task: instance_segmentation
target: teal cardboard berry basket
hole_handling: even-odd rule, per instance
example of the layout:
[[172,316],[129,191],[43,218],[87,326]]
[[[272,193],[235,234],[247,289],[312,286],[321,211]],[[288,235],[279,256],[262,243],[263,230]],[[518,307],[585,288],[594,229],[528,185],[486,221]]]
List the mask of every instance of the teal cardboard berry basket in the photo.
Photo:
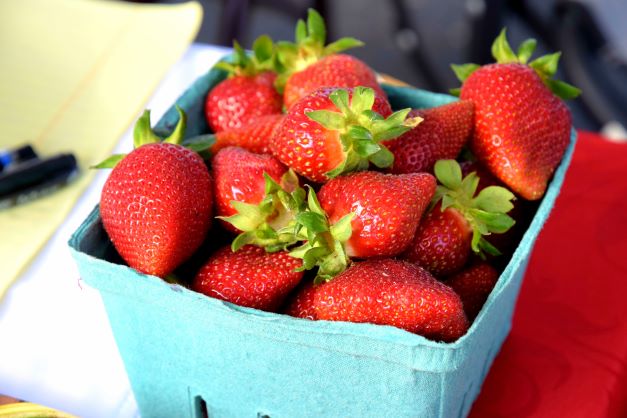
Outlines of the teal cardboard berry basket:
[[[570,145],[529,227],[481,312],[466,335],[454,343],[438,343],[393,327],[351,323],[303,320],[241,307],[196,293],[182,286],[169,284],[159,278],[141,274],[120,263],[102,225],[97,206],[72,237],[69,244],[84,281],[99,290],[142,417],[279,418],[324,417],[462,417],[467,415],[489,369],[511,327],[512,314],[533,245],[555,202],[572,154],[576,138],[573,130]],[[225,76],[221,71],[213,70],[194,83],[177,102],[188,114],[188,137],[209,132],[203,114],[204,98],[209,89]],[[431,107],[457,100],[453,97],[409,88],[385,86],[393,107]],[[173,107],[158,123],[156,130],[164,135],[175,126],[178,116]]]

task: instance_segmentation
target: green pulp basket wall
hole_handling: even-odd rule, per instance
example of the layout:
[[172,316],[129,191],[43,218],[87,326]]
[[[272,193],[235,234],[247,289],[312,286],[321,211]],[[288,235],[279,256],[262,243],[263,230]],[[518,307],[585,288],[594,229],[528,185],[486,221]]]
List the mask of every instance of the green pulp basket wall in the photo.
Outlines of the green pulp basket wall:
[[[483,309],[466,335],[452,344],[438,343],[393,327],[324,321],[309,321],[237,306],[201,295],[178,285],[171,285],[155,277],[141,274],[126,266],[111,262],[112,245],[102,227],[97,207],[72,236],[70,245],[84,281],[100,291],[117,344],[143,417],[202,417],[205,406],[210,418],[395,417],[463,417],[467,414],[493,361],[510,329],[514,306],[534,242],[547,218],[561,187],[574,147],[575,135],[573,131],[570,145],[529,228]],[[204,97],[209,89],[224,77],[223,73],[214,70],[199,79],[177,102],[189,115],[188,137],[209,131],[203,115]],[[413,89],[385,86],[393,107],[431,107],[454,101],[453,97]],[[155,128],[163,134],[175,127],[178,114],[171,108]]]

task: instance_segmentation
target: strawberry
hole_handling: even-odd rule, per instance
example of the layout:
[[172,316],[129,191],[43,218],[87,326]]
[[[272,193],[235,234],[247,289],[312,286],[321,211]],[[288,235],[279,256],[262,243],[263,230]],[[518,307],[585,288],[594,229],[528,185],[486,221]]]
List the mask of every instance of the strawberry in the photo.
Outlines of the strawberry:
[[471,251],[483,255],[485,251],[493,256],[501,253],[482,236],[494,233],[505,233],[514,223],[513,219],[505,214],[513,208],[514,195],[506,189],[498,186],[491,186],[482,190],[475,196],[480,179],[474,172],[463,178],[459,164],[453,160],[439,160],[435,165],[435,174],[441,184],[437,188],[432,202],[434,207],[425,217],[418,228],[412,243],[404,254],[404,258],[425,268],[437,276],[449,275],[462,268],[468,259]]
[[393,161],[393,155],[379,142],[399,136],[419,123],[421,118],[406,118],[409,108],[391,114],[390,104],[369,88],[358,87],[354,89],[322,88],[303,98],[291,107],[286,116],[276,130],[271,143],[272,152],[279,160],[301,175],[315,182],[324,182],[343,173],[367,169],[371,162],[378,167],[389,167]]
[[277,76],[272,69],[274,47],[270,38],[264,35],[258,38],[253,45],[254,55],[250,58],[237,42],[234,43],[235,57],[233,64],[222,61],[215,66],[225,70],[229,73],[228,78],[220,82],[208,93],[205,103],[205,113],[208,124],[215,133],[228,129],[237,129],[245,125],[251,120],[261,116],[272,114],[280,114],[282,110],[282,97],[273,86]]
[[346,269],[350,262],[350,258],[385,257],[398,255],[410,244],[422,214],[435,190],[435,180],[429,173],[416,173],[404,175],[394,175],[368,171],[354,173],[331,180],[320,188],[321,202],[310,187],[307,203],[307,209],[296,214],[295,223],[296,239],[304,243],[300,246],[292,249],[290,255],[304,260],[303,268],[308,270],[319,267],[314,282],[329,280]]
[[343,38],[326,46],[326,27],[323,19],[315,10],[309,9],[306,23],[302,20],[298,21],[295,32],[295,42],[278,42],[277,47],[277,57],[280,64],[280,75],[276,83],[279,90],[283,92],[283,98],[287,110],[301,98],[322,87],[351,87],[364,86],[373,88],[383,98],[385,94],[377,82],[375,73],[364,63],[356,58],[338,53],[344,50],[363,45],[363,43],[353,38]]
[[271,114],[254,118],[239,128],[225,129],[214,134],[202,135],[204,141],[214,141],[210,149],[211,153],[215,154],[223,148],[231,146],[237,146],[258,154],[270,154],[270,141],[276,128],[283,119],[283,114]]
[[559,52],[539,58],[526,65],[535,47],[535,40],[529,40],[522,44],[517,55],[510,49],[504,29],[491,47],[497,63],[480,67],[475,64],[452,67],[462,82],[460,98],[475,102],[475,130],[470,142],[470,148],[483,165],[518,195],[529,200],[537,200],[543,196],[549,180],[560,161],[569,142],[571,123],[570,112],[560,98],[574,98],[579,94],[579,90],[565,83],[552,79],[557,67]]
[[284,90],[283,97],[284,104],[288,109],[300,99],[321,87],[329,86],[340,87],[354,87],[361,86],[373,88],[378,96],[385,97],[387,96],[379,84],[373,70],[362,61],[352,56],[344,54],[334,54],[323,58],[307,67],[303,70],[292,74],[287,80]]
[[354,213],[351,222],[352,235],[344,244],[347,256],[359,258],[395,256],[403,252],[412,240],[421,218],[435,191],[436,183],[434,177],[427,173],[417,173],[401,175],[393,175],[370,171],[366,171],[335,178],[322,186],[318,194],[321,206],[328,218],[331,225],[338,223],[344,216]]
[[413,110],[409,113],[409,117],[419,116],[423,118],[423,122],[408,132],[395,139],[383,142],[385,146],[394,154],[394,163],[391,170],[394,173],[431,172],[436,161],[442,159],[452,159],[456,158],[472,133],[474,122],[474,103],[463,100],[429,109],[419,110]]
[[437,204],[425,217],[421,222],[414,239],[413,245],[410,245],[404,256],[405,259],[425,268],[438,277],[460,270],[466,263],[471,253],[472,228],[467,220],[458,210],[451,208],[441,211],[441,205]]
[[228,247],[223,247],[211,256],[194,278],[193,289],[208,296],[227,301],[239,305],[269,311],[275,311],[279,308],[290,291],[294,289],[301,279],[303,275],[302,271],[295,271],[302,264],[300,260],[291,257],[285,252],[266,253],[264,249],[251,245],[243,247],[235,253]]
[[179,108],[180,120],[172,135],[163,142],[150,130],[150,115],[147,110],[136,125],[134,135],[136,148],[126,156],[116,155],[101,163],[95,168],[113,168],[102,190],[100,208],[103,225],[115,248],[129,266],[143,273],[150,274],[164,278],[193,254],[203,241],[211,225],[212,215],[212,182],[208,169],[198,154],[180,145],[185,126],[185,116]]
[[446,279],[445,283],[453,289],[460,297],[463,303],[464,310],[467,316],[471,321],[477,316],[495,285],[499,277],[499,272],[486,262],[478,262]]
[[283,313],[294,317],[313,320],[317,319],[315,311],[314,300],[316,288],[313,281],[303,281],[296,289],[293,295],[288,299],[287,306],[284,308]]
[[[260,203],[265,196],[265,173],[277,182],[281,182],[281,177],[287,172],[287,168],[272,156],[256,154],[238,147],[229,147],[221,149],[214,157],[212,163],[214,182],[214,197],[217,215],[221,217],[228,217],[238,213],[232,205],[232,201],[243,202],[256,205]],[[238,231],[232,224],[224,222],[225,227],[234,232]]]
[[344,321],[394,326],[433,340],[449,342],[456,340],[466,332],[468,324],[460,298],[451,288],[438,281],[425,270],[410,263],[391,259],[380,259],[354,263],[350,268],[333,279],[314,288],[313,304],[316,318],[321,320]]

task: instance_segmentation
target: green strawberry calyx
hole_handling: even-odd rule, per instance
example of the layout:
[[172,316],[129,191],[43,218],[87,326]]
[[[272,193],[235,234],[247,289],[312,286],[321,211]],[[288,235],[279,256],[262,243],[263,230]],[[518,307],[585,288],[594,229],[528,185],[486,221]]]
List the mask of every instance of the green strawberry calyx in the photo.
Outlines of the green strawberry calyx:
[[325,212],[322,208],[313,189],[308,185],[307,208],[296,215],[297,235],[303,243],[290,251],[289,255],[303,260],[303,265],[298,269],[307,270],[319,267],[313,283],[318,284],[330,280],[348,267],[350,261],[343,244],[351,237],[352,231],[351,222],[355,214],[351,213],[344,216],[335,224],[331,224]]
[[464,216],[472,230],[472,237],[471,246],[473,251],[484,258],[486,253],[493,255],[501,255],[500,251],[486,240],[484,236],[494,233],[506,233],[516,222],[507,214],[513,207],[514,194],[505,188],[498,186],[489,186],[483,189],[476,195],[479,179],[475,171],[462,178],[461,168],[455,160],[438,160],[435,165],[434,172],[439,183],[431,203],[432,207],[441,201],[441,210],[443,211],[449,208],[455,209]]
[[283,176],[279,184],[264,172],[265,184],[265,196],[259,204],[252,204],[233,200],[229,202],[238,213],[227,217],[216,217],[231,224],[242,232],[233,241],[231,247],[234,252],[247,244],[254,245],[264,248],[268,252],[274,252],[283,250],[299,241],[297,232],[296,214],[305,210],[306,191],[299,186],[297,175],[290,169]]
[[270,36],[266,35],[260,35],[254,42],[252,48],[252,55],[246,52],[237,41],[232,42],[234,51],[232,63],[224,60],[217,63],[214,67],[226,71],[229,77],[236,76],[254,76],[260,73],[268,71],[277,72],[278,61],[276,48]]
[[329,98],[339,111],[319,110],[305,113],[309,118],[317,122],[328,130],[338,131],[345,155],[343,162],[329,172],[325,173],[328,178],[333,178],[345,173],[367,169],[371,163],[380,168],[384,168],[392,166],[394,159],[393,155],[381,142],[397,137],[417,126],[422,121],[421,117],[407,117],[411,109],[407,108],[395,112],[386,118],[371,109],[375,100],[375,94],[373,89],[359,86],[354,88],[352,96],[349,101],[349,92],[345,89],[337,89],[330,94]]
[[338,53],[351,48],[363,46],[363,42],[351,37],[342,38],[325,46],[327,34],[325,22],[318,12],[313,9],[309,9],[306,23],[302,19],[297,22],[295,30],[295,43],[284,41],[276,43],[277,51],[277,59],[280,66],[279,71],[279,76],[276,81],[275,85],[279,91],[283,91],[285,83],[291,74],[302,70],[326,56]]
[[[195,152],[202,153],[212,146],[215,140],[207,135],[192,138],[184,140],[184,137],[187,125],[187,118],[185,113],[177,104],[175,107],[179,115],[179,119],[175,128],[169,136],[165,138],[161,138],[155,133],[151,127],[150,116],[150,110],[145,110],[134,126],[133,137],[133,145],[135,149],[143,145],[159,143],[167,143],[185,146]],[[114,154],[101,162],[91,167],[95,169],[112,169],[128,154]]]
[[[561,52],[558,52],[542,56],[528,63],[535,50],[537,44],[535,39],[528,39],[521,44],[516,52],[513,51],[506,37],[506,28],[503,28],[499,35],[494,42],[491,49],[493,56],[498,64],[516,63],[526,65],[534,69],[545,85],[557,96],[565,100],[573,99],[580,95],[581,90],[567,83],[553,78],[557,70]],[[477,64],[470,63],[462,65],[450,65],[458,78],[462,83],[475,71],[482,67]],[[453,89],[451,92],[458,95],[460,89]]]

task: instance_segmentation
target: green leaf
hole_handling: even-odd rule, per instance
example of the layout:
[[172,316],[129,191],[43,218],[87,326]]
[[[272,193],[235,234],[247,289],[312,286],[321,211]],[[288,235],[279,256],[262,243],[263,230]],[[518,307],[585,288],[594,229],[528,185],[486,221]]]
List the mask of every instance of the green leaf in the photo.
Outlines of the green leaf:
[[358,116],[361,120],[365,120],[369,122],[374,122],[381,121],[385,120],[383,116],[376,112],[372,110],[365,110],[359,115]]
[[449,89],[449,94],[453,95],[451,96],[459,97],[461,93],[461,88],[451,88],[453,89]]
[[494,42],[491,49],[493,56],[497,62],[502,64],[507,63],[513,63],[518,62],[518,58],[511,48],[507,39],[506,34],[506,28],[503,28],[499,35]]
[[352,48],[364,46],[365,45],[363,42],[351,37],[345,37],[331,43],[324,48],[323,52],[323,56],[332,55]]
[[474,200],[474,203],[478,208],[489,212],[506,213],[513,209],[514,206],[511,201],[515,198],[514,194],[505,188],[498,186],[491,186],[484,188]]
[[459,65],[451,64],[451,68],[461,83],[465,82],[468,77],[475,71],[480,68],[480,65],[472,63]]
[[581,90],[574,86],[559,80],[549,79],[544,82],[552,92],[557,96],[564,100],[569,100],[574,99],[581,94]]
[[215,64],[213,68],[225,71],[229,74],[231,74],[235,72],[235,65],[226,61],[220,61]]
[[443,194],[441,197],[441,210],[443,211],[452,206],[455,204],[455,200],[453,197],[448,194]]
[[278,184],[276,182],[273,178],[264,171],[263,175],[264,177],[264,182],[265,194],[266,196],[277,193],[281,190],[281,186]]
[[526,39],[519,47],[517,53],[518,58],[518,62],[525,64],[527,63],[529,59],[532,55],[535,50],[537,43],[535,39]]
[[375,138],[376,141],[384,141],[399,137],[400,136],[412,129],[409,127],[404,126],[400,126],[392,127],[392,128],[382,131],[376,133]]
[[450,159],[448,160],[438,160],[435,164],[434,171],[439,182],[448,188],[452,190],[456,190],[461,187],[462,179],[462,174],[461,169],[459,165],[455,160]]
[[395,126],[402,125],[406,120],[408,115],[411,110],[411,108],[404,108],[393,113],[385,119],[385,123],[390,125],[391,126]]
[[476,173],[472,172],[463,178],[461,185],[461,190],[465,196],[469,198],[473,197],[477,189],[480,180]]
[[260,62],[268,61],[273,55],[274,49],[273,40],[267,35],[260,35],[254,42],[252,47],[255,58]]
[[310,270],[316,266],[318,262],[319,258],[320,258],[327,254],[327,249],[323,247],[313,247],[304,253],[302,258],[303,262],[303,266],[305,270]]
[[358,125],[354,125],[349,127],[348,134],[351,138],[355,140],[359,140],[368,141],[372,143],[373,139],[372,133],[368,129]]
[[346,124],[346,118],[342,113],[325,110],[318,110],[305,113],[307,117],[316,122],[317,122],[324,127],[330,130],[341,130],[345,128]]
[[361,140],[354,140],[353,145],[354,151],[361,157],[366,158],[378,152],[382,148],[379,144],[369,139],[365,139]]
[[307,27],[305,22],[301,19],[299,19],[296,25],[295,30],[295,40],[297,44],[303,43],[307,36]]
[[150,118],[150,110],[145,110],[142,115],[138,120],[135,125],[133,134],[134,138],[134,149],[146,144],[157,143],[161,141],[161,138],[157,136],[154,132],[151,127]]
[[179,119],[176,126],[174,130],[168,137],[164,139],[164,142],[174,144],[181,144],[183,140],[185,134],[187,122],[187,118],[185,112],[178,105],[174,105],[179,115]]
[[487,212],[483,210],[477,209],[471,209],[469,212],[472,217],[477,220],[484,224],[489,232],[502,233],[506,232],[516,223],[509,215],[502,213]]
[[351,222],[355,215],[354,213],[349,213],[341,218],[338,222],[331,226],[330,231],[332,237],[338,241],[343,242],[347,241],[351,237],[352,233],[352,227]]
[[307,24],[308,33],[310,38],[316,43],[320,45],[324,45],[326,38],[326,27],[323,19],[319,13],[315,10],[310,8],[308,11]]
[[311,212],[302,212],[296,215],[296,221],[307,228],[309,232],[316,234],[319,233],[328,231],[328,226],[326,218],[322,215],[317,213]]
[[248,57],[245,50],[241,46],[237,40],[234,40],[233,42],[234,56],[234,60],[237,65],[242,66],[243,66],[248,59]]
[[495,256],[499,256],[503,254],[493,245],[484,238],[483,237],[479,240],[478,244],[479,250],[487,253],[490,255]]
[[[335,89],[329,96],[329,98],[342,114],[346,116],[351,114],[351,110],[349,104],[349,95],[347,89]],[[353,97],[353,102],[355,99]]]
[[182,145],[191,150],[197,152],[201,152],[210,149],[215,143],[216,138],[214,134],[206,134],[204,135],[199,135],[191,138],[185,139],[182,143]]
[[306,253],[311,247],[310,243],[306,242],[300,246],[292,249],[289,253],[290,257],[302,259]]
[[321,206],[314,190],[309,186],[308,185],[309,190],[308,197],[308,209],[314,213],[326,216],[326,213]]
[[368,87],[358,86],[353,89],[353,92],[351,104],[351,109],[354,113],[358,115],[367,110],[371,110],[374,104],[375,98],[375,94],[373,89]]
[[534,69],[543,80],[553,77],[557,71],[559,60],[561,56],[561,52],[556,52],[556,53],[544,55],[536,59],[529,64],[530,67]]
[[379,168],[384,168],[391,167],[394,161],[394,157],[393,153],[388,150],[385,146],[381,146],[378,152],[374,153],[373,155],[369,157],[369,161]]
[[236,252],[244,246],[250,243],[254,240],[254,234],[250,232],[240,233],[231,243],[231,248],[232,252]]
[[101,162],[97,164],[90,167],[92,169],[111,169],[115,167],[126,155],[127,154],[114,154]]

